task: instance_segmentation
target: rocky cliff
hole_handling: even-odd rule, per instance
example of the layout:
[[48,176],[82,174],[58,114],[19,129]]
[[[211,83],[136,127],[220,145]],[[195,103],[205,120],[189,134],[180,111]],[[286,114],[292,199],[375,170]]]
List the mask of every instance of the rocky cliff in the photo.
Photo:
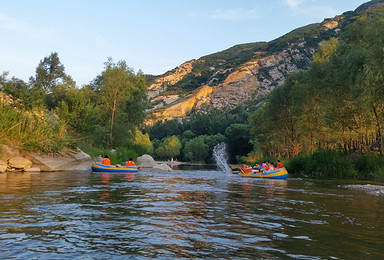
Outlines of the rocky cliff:
[[340,31],[344,30],[347,25],[352,22],[358,11],[363,11],[377,6],[377,0],[363,7],[359,7],[356,12],[348,12],[330,19],[325,19],[322,23],[309,25],[295,30],[273,41],[267,43],[261,42],[238,45],[224,51],[206,56],[199,59],[186,62],[173,70],[157,77],[149,82],[148,93],[152,106],[150,111],[154,120],[160,120],[176,118],[183,118],[193,111],[202,111],[213,108],[233,107],[247,100],[265,96],[269,93],[278,85],[284,83],[286,76],[292,72],[309,68],[314,53],[322,40],[328,40],[332,37],[338,37]]

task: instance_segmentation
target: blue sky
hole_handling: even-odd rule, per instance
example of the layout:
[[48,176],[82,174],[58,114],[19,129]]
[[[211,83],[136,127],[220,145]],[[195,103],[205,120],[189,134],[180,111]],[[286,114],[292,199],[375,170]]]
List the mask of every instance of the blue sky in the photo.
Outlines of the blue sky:
[[238,44],[261,41],[269,41],[279,37],[294,29],[312,23],[321,22],[325,18],[330,18],[347,11],[353,10],[367,1],[363,0],[197,0],[190,1],[183,0],[0,0],[0,34],[2,39],[0,43],[0,73],[8,71],[10,75],[28,81],[30,76],[35,76],[35,70],[39,61],[56,51],[67,72],[76,81],[78,86],[88,83],[102,72],[108,57],[112,57],[114,61],[123,60],[136,72],[140,69],[147,74],[158,75],[172,69],[186,61],[223,50]]

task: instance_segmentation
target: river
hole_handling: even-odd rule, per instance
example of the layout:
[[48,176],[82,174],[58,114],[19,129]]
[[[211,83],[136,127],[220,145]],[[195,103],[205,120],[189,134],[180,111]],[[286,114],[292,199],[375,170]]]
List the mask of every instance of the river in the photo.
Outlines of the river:
[[367,194],[361,191],[345,189],[342,185],[352,183],[344,181],[291,178],[284,180],[266,180],[243,178],[214,170],[176,171],[170,173],[84,173],[72,172],[12,173],[0,174],[0,259],[87,259],[168,258],[275,259],[381,259],[384,255],[384,198]]

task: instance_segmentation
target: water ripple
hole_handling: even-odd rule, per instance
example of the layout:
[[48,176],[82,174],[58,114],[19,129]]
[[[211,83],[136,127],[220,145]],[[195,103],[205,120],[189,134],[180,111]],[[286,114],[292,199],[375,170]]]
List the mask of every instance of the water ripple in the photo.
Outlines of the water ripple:
[[223,175],[215,171],[197,171],[193,172],[157,173],[141,173],[127,179],[125,174],[110,175],[107,181],[102,174],[49,174],[17,176],[17,181],[22,180],[23,185],[15,184],[9,179],[5,190],[0,191],[0,258],[37,259],[69,259],[184,258],[221,258],[284,259],[288,258],[307,259],[337,259],[364,258],[369,251],[370,258],[384,254],[380,241],[384,232],[381,217],[384,213],[380,199],[357,199],[353,193],[324,185],[299,179],[284,181],[256,180]]

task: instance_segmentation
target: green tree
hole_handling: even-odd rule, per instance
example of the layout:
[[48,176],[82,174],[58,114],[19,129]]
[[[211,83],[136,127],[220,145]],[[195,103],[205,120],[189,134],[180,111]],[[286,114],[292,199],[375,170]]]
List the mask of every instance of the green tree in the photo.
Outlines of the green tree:
[[34,98],[37,102],[44,102],[49,108],[53,108],[57,106],[60,101],[65,98],[65,94],[68,89],[75,87],[75,83],[70,76],[65,73],[65,67],[61,62],[58,56],[58,52],[53,52],[47,57],[40,61],[36,69],[36,73],[35,77],[30,78],[31,91]]
[[209,153],[209,149],[208,145],[204,143],[204,137],[200,136],[195,138],[194,138],[186,143],[186,144],[183,151],[184,156],[187,161],[197,162],[201,162],[205,160]]
[[[7,94],[11,95],[14,98],[19,99],[23,101],[22,104],[24,107],[31,108],[32,104],[31,97],[28,84],[22,80],[17,78],[13,77],[9,80],[8,78],[7,80],[8,72],[4,72],[0,77],[0,90]],[[21,103],[15,103],[15,105],[21,105]]]
[[151,141],[150,140],[148,133],[144,134],[139,130],[137,128],[135,131],[135,142],[134,140],[135,149],[138,153],[139,155],[146,154],[152,154],[153,152],[153,145]]
[[183,132],[183,124],[182,124],[177,120],[175,119],[173,120],[157,121],[149,130],[149,134],[152,140],[153,139],[157,139],[161,140],[167,137],[174,135],[181,135]]
[[251,128],[250,125],[242,124],[232,124],[227,128],[225,132],[226,142],[227,143],[230,156],[229,156],[231,161],[235,161],[236,156],[240,156],[247,155],[252,149],[252,145],[249,140],[250,140],[250,132]]
[[181,145],[181,143],[178,137],[176,136],[172,136],[170,137],[165,139],[164,142],[165,154],[167,158],[172,158],[176,157],[180,155]]
[[186,130],[182,135],[182,145],[185,146],[186,142],[187,142],[197,136],[193,133],[194,132],[190,130]]
[[100,115],[102,115],[102,119],[109,124],[109,146],[112,147],[127,144],[132,140],[134,136],[133,131],[138,124],[142,123],[145,117],[146,91],[146,85],[144,76],[140,71],[136,76],[132,69],[128,67],[125,61],[120,61],[115,64],[110,57],[105,64],[105,69],[101,74],[94,82],[95,87],[94,87],[99,94],[98,106]]
[[71,130],[80,134],[91,136],[94,128],[97,123],[98,123],[99,119],[98,115],[94,109],[95,105],[91,101],[89,90],[85,88],[81,89],[71,88],[66,93],[66,98],[60,102],[58,106],[55,110],[59,117]]

